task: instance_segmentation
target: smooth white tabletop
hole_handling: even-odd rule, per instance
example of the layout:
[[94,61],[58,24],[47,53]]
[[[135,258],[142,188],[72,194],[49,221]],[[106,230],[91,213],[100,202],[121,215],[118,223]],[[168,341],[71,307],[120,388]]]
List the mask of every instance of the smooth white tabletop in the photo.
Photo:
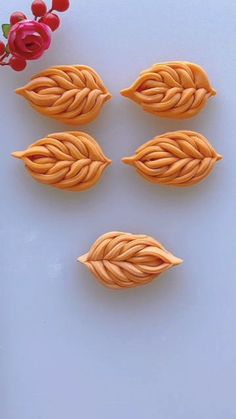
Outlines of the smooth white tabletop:
[[[7,419],[236,419],[235,391],[236,371],[236,280],[235,276],[236,244],[235,228],[236,192],[236,129],[235,120],[236,98],[236,4],[234,0],[180,0],[74,0],[69,12],[62,15],[62,27],[53,37],[53,46],[41,60],[30,64],[24,73],[1,69],[1,124],[1,169],[0,334],[0,418]],[[47,119],[34,112],[23,99],[14,94],[14,89],[26,83],[32,74],[49,66],[59,64],[87,64],[96,69],[113,95],[113,100],[107,103],[98,119],[82,129],[95,137],[113,162],[96,188],[84,193],[67,193],[38,184],[29,177],[21,162],[10,157],[11,151],[23,149],[35,140],[55,131],[67,130],[66,126]],[[185,262],[168,272],[152,284],[125,292],[112,292],[98,284],[84,266],[76,262],[76,257],[86,252],[97,236],[112,230],[151,234]],[[184,60],[196,62],[204,67],[218,93],[201,114],[192,120],[178,121],[161,120],[143,112],[140,107],[119,95],[120,89],[127,87],[135,80],[139,72],[157,61]],[[184,189],[167,188],[147,183],[131,168],[120,163],[121,157],[132,154],[139,145],[159,134],[176,129],[196,130],[205,135],[220,154],[224,156],[208,179],[195,187]],[[1,5],[0,15],[2,24],[15,9],[30,10],[30,0],[11,0]]]

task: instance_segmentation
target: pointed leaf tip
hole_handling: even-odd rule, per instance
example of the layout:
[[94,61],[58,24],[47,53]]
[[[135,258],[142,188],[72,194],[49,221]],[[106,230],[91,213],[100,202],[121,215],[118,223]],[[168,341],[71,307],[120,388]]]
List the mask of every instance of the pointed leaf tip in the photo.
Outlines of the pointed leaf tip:
[[217,92],[213,87],[211,90],[211,96],[215,96],[217,93]]
[[107,101],[109,100],[112,99],[112,95],[109,91],[107,94],[106,92],[105,99]]
[[105,161],[106,166],[108,166],[112,164],[112,160],[108,158],[106,158],[106,163]]
[[22,158],[24,153],[20,151],[15,151],[17,152],[12,152],[11,155],[12,156],[16,158],[21,159]]
[[23,96],[24,94],[24,89],[25,91],[24,87],[20,87],[22,88],[17,88],[15,91],[16,94]]
[[131,155],[131,157],[125,157],[121,159],[123,163],[128,165],[132,165],[134,161],[134,159]]
[[85,264],[87,261],[87,254],[83,254],[85,255],[81,255],[81,256],[77,258],[77,261],[83,264]]
[[121,95],[125,97],[129,97],[130,89],[128,88],[124,89],[123,88],[120,92]]
[[183,260],[177,257],[173,256],[172,258],[172,262],[174,266],[175,266],[179,265],[183,263]]

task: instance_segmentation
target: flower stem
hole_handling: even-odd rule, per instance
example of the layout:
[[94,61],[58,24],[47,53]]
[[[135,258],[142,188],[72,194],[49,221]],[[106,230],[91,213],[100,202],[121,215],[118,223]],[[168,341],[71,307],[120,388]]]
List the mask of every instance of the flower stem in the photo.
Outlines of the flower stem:
[[7,53],[3,53],[5,54],[1,57],[0,61],[2,61],[10,54]]
[[3,60],[9,56],[9,55],[10,54],[6,52],[0,59],[0,66],[4,66],[9,65],[9,64],[10,63]]

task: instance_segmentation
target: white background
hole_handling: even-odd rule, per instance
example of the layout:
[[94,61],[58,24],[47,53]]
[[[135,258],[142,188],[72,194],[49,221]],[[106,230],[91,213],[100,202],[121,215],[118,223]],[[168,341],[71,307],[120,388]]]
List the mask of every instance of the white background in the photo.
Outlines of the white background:
[[[235,279],[236,135],[235,115],[236,103],[236,5],[234,0],[164,0],[74,0],[69,12],[62,15],[62,27],[53,37],[53,46],[41,60],[30,64],[25,72],[18,73],[1,68],[1,124],[1,169],[0,336],[0,418],[8,419],[235,419],[236,343],[235,317],[236,313],[236,283]],[[66,130],[66,126],[42,117],[33,111],[23,99],[14,94],[14,89],[26,83],[35,72],[55,64],[88,64],[96,69],[113,95],[113,100],[107,103],[98,119],[83,129],[96,138],[113,163],[97,186],[86,193],[67,193],[38,184],[29,177],[21,162],[10,157],[11,151],[23,149],[35,140],[55,131]],[[86,252],[97,237],[111,229],[152,235],[176,255],[184,259],[184,263],[147,286],[123,292],[113,292],[100,286],[84,267],[76,262],[76,257]],[[130,85],[142,70],[158,61],[187,60],[203,65],[218,94],[195,119],[180,122],[163,120],[144,113],[141,108],[119,95],[119,90]],[[159,134],[175,129],[188,129],[202,132],[224,158],[207,180],[189,189],[167,188],[147,183],[131,168],[120,163],[120,157],[132,154],[139,145]],[[1,22],[7,21],[9,13],[20,8],[27,13],[30,7],[29,0],[1,2]]]

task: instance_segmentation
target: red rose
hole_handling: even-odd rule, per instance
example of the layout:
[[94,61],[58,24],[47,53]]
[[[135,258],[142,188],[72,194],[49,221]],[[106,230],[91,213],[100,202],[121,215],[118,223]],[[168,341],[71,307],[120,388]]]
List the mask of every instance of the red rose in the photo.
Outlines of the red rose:
[[23,20],[13,25],[9,33],[8,38],[8,43],[10,51],[14,56],[22,58],[26,60],[33,60],[37,59],[43,55],[44,51],[48,49],[50,45],[51,41],[51,32],[50,28],[46,25],[37,21],[33,21]]

